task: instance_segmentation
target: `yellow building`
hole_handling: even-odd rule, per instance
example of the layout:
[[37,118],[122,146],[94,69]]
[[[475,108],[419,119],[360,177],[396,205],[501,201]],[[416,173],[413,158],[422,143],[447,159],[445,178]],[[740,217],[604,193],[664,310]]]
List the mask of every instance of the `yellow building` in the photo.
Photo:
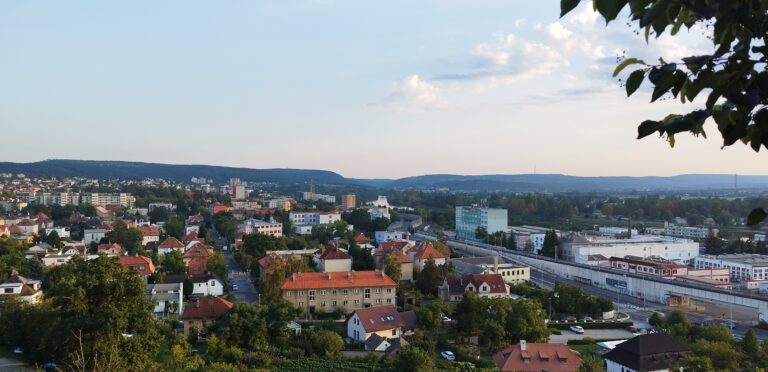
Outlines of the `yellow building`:
[[348,272],[329,272],[295,273],[281,286],[283,298],[295,306],[303,309],[308,316],[322,312],[329,312],[339,309],[346,313],[361,308],[381,305],[396,304],[396,291],[397,283],[381,271],[352,271]]

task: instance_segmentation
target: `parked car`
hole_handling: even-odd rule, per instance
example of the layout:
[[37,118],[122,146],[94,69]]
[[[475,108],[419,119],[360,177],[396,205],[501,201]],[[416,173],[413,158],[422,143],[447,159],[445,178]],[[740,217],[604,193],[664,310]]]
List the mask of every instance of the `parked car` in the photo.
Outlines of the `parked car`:
[[627,331],[633,333],[635,333],[639,330],[633,325],[629,325],[631,326],[627,326],[626,329]]
[[234,291],[238,291],[238,285],[236,284],[232,284],[231,288],[233,292]]
[[43,368],[44,371],[49,372],[53,372],[60,371],[62,370],[58,367],[63,364],[60,362],[51,361],[51,362],[46,363]]
[[445,322],[451,322],[452,320],[452,319],[445,315],[442,316],[442,321]]
[[13,351],[14,354],[19,355],[23,355],[24,353],[22,348],[18,347],[16,347]]
[[594,319],[588,316],[586,316],[581,318],[580,317],[579,322],[592,322],[593,320]]
[[455,360],[455,355],[450,351],[442,351],[440,354],[442,358],[451,361]]
[[572,331],[575,333],[582,334],[585,332],[583,327],[574,325],[575,326],[571,326],[570,329]]
[[577,321],[577,318],[574,316],[563,316],[561,319],[562,322],[573,322]]

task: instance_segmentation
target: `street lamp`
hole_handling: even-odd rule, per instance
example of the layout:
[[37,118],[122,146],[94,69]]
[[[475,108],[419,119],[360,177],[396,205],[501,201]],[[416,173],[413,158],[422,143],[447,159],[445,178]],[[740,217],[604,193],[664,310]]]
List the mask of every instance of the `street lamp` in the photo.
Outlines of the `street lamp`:
[[557,292],[553,292],[553,296],[550,296],[549,299],[549,318],[551,321],[552,317],[552,306],[551,301],[552,303],[552,297],[559,298],[559,296]]

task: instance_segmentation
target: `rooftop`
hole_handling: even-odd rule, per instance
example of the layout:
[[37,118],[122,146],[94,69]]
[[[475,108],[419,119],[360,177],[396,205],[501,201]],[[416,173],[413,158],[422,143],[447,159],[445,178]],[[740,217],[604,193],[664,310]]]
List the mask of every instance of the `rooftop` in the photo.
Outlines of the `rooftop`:
[[283,290],[311,289],[320,288],[339,288],[362,287],[368,287],[370,286],[379,287],[383,286],[394,287],[398,285],[393,280],[381,271],[350,271],[352,272],[322,273],[317,272],[303,273],[295,273],[285,281],[282,287]]

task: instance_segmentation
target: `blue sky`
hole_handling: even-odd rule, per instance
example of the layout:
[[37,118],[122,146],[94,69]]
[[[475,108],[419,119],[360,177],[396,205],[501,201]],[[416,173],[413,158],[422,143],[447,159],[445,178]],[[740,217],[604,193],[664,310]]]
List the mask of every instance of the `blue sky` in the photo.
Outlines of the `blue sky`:
[[309,1],[19,1],[0,1],[0,134],[0,161],[34,161],[50,158],[127,160],[185,164],[214,164],[260,168],[277,167],[328,169],[349,177],[385,178],[434,173],[484,174],[537,172],[582,175],[667,175],[685,173],[765,173],[761,157],[739,143],[722,151],[714,123],[709,126],[709,140],[679,136],[674,150],[659,139],[634,140],[638,122],[693,108],[670,100],[650,105],[647,91],[627,100],[618,82],[609,78],[617,55],[672,59],[707,48],[700,31],[646,43],[620,20],[606,28],[586,4],[559,21],[559,1],[398,1],[376,2],[323,0]]

